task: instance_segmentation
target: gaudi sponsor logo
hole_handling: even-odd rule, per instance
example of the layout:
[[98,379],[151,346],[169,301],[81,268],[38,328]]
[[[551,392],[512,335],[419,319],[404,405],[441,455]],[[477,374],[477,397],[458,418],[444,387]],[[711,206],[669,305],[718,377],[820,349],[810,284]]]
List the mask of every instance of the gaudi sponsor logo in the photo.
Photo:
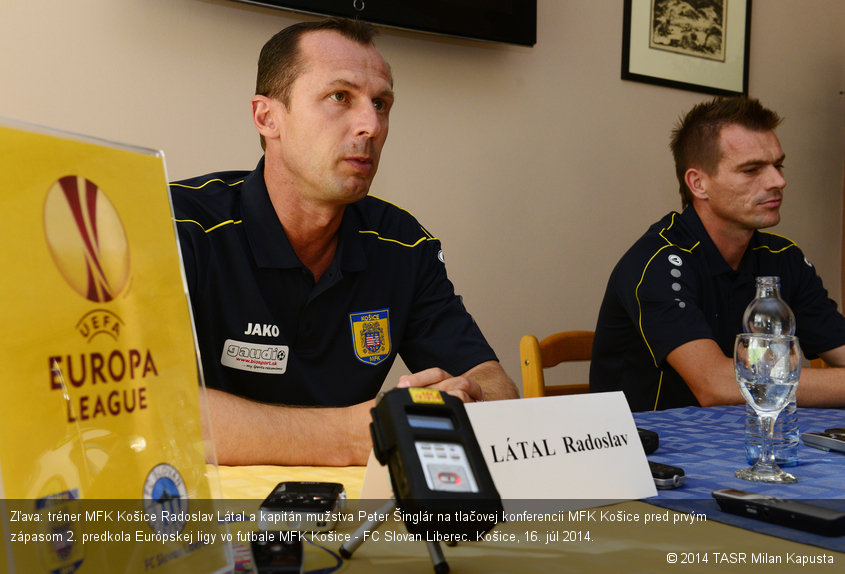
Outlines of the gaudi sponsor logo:
[[[68,175],[54,182],[47,192],[44,205],[44,232],[53,262],[69,286],[85,299],[101,305],[113,302],[125,289],[130,279],[130,261],[128,240],[117,211],[106,195],[96,184],[81,176]],[[137,382],[158,374],[150,349],[119,348],[91,351],[55,352],[47,357],[50,390],[61,390],[70,397],[67,406],[67,421],[74,422],[133,413],[147,408],[147,388]],[[106,307],[87,310],[74,327],[87,343],[106,336],[117,343],[126,324],[119,315]]]
[[[239,341],[231,339],[227,339],[224,344],[221,360],[221,364],[234,369],[280,375],[285,373],[289,354],[289,347],[284,345],[269,345]],[[278,328],[274,326],[277,333]]]

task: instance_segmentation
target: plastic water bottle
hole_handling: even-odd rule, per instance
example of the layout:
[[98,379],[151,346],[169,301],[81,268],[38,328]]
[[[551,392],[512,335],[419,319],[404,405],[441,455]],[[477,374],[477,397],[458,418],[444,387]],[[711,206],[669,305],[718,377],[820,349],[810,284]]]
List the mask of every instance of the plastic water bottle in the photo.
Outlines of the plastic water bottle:
[[[780,295],[780,278],[771,276],[756,278],[756,295],[747,307],[743,315],[743,325],[745,332],[775,334],[794,335],[796,322],[793,312]],[[798,465],[799,430],[795,397],[794,392],[792,398],[779,415],[774,426],[774,452],[777,465],[784,467]],[[753,409],[746,404],[745,444],[747,461],[752,464],[759,460],[761,437],[761,427],[759,419]]]

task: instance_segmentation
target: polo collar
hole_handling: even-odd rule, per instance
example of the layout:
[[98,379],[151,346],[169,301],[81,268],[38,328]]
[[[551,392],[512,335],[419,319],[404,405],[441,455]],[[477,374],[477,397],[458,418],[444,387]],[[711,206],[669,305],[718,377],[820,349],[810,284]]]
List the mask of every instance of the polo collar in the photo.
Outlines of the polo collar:
[[753,264],[750,255],[754,246],[758,245],[760,241],[759,232],[755,231],[737,270],[733,270],[725,260],[712,240],[694,208],[690,205],[682,212],[681,217],[686,227],[699,242],[699,248],[712,275],[729,274],[735,278],[747,276],[753,279],[754,275]]
[[[245,231],[257,267],[282,269],[301,268],[304,266],[295,253],[277,216],[264,180],[264,168],[265,160],[262,156],[255,170],[246,176],[241,187],[241,215]],[[346,207],[339,231],[339,238],[337,251],[333,265],[339,261],[340,271],[356,271],[366,268],[367,262],[361,236],[357,231],[365,226],[364,216],[358,205],[366,199]]]

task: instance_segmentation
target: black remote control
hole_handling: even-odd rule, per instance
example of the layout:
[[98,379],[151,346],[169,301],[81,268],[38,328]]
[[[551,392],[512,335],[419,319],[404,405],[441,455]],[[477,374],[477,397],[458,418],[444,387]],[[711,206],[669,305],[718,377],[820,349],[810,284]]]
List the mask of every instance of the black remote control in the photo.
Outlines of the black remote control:
[[735,489],[718,489],[711,494],[723,511],[826,536],[838,536],[845,535],[845,512],[793,500],[784,499]]

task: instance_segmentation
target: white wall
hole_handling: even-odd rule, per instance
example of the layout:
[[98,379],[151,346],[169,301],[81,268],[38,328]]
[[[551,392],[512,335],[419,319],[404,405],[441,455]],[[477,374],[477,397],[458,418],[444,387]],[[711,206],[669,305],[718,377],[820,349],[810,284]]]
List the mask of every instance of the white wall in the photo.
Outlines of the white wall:
[[[538,45],[528,48],[468,41],[386,29],[376,42],[393,67],[398,98],[391,120],[391,131],[372,193],[406,207],[443,241],[450,274],[514,380],[519,380],[518,340],[527,331],[542,335],[569,328],[592,329],[608,273],[622,252],[651,223],[679,204],[667,141],[674,119],[707,95],[620,80],[623,0],[538,0]],[[172,180],[220,169],[252,169],[261,154],[249,114],[258,50],[275,31],[307,16],[223,0],[0,0],[0,115],[164,150]],[[753,3],[749,92],[787,117],[779,132],[787,157],[788,192],[778,232],[797,240],[817,266],[835,298],[839,301],[845,110],[845,3],[840,0],[759,0]]]

